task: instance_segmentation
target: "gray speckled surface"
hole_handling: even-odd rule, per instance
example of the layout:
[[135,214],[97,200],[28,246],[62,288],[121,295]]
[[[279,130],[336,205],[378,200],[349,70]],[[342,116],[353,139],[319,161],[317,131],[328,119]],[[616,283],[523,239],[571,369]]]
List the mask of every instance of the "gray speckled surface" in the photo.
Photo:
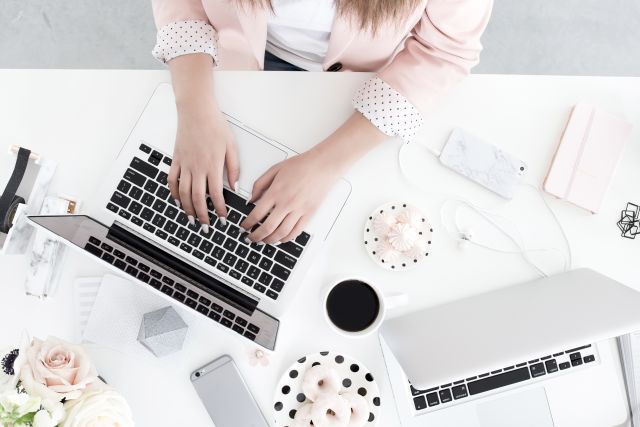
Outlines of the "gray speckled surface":
[[[637,43],[640,38],[640,0],[544,0],[536,1],[496,0],[492,20],[483,39],[485,47],[481,64],[473,71],[478,73],[554,74],[585,75],[640,75],[640,56]],[[105,68],[148,69],[162,67],[150,55],[155,36],[149,0],[68,0],[62,1],[40,0],[0,0],[0,68]]]

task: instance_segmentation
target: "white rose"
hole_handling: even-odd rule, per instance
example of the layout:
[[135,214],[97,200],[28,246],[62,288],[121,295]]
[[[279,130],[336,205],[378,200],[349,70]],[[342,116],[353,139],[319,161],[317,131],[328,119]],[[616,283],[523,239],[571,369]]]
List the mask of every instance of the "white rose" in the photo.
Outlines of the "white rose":
[[87,389],[80,398],[65,402],[64,407],[66,414],[59,427],[133,427],[134,425],[130,409],[124,398],[115,391],[108,389]]
[[45,408],[37,412],[34,418],[33,423],[33,427],[53,427],[57,426],[62,419],[64,415],[64,405],[60,402],[50,400],[46,400],[42,402],[42,407]]
[[41,399],[36,396],[31,396],[25,393],[19,393],[15,390],[11,390],[0,394],[0,408],[9,413],[14,413],[18,419],[19,418],[30,413],[38,411],[41,405]]

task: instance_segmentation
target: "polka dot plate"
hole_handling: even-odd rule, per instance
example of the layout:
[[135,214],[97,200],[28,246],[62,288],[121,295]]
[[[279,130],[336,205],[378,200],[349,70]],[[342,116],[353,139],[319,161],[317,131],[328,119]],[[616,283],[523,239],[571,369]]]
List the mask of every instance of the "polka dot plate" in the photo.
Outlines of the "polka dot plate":
[[[431,242],[433,233],[433,229],[426,216],[415,206],[402,201],[384,203],[373,210],[366,220],[363,232],[363,240],[366,252],[375,263],[381,267],[391,271],[403,271],[412,269],[421,264],[429,255],[431,248]],[[413,210],[420,213],[421,217],[421,225],[418,231],[420,235],[424,240],[426,244],[426,250],[417,257],[412,257],[402,253],[397,260],[390,261],[380,257],[376,250],[379,242],[382,237],[375,233],[373,224],[375,216],[386,212],[391,213],[394,217],[399,217],[403,212],[409,210]]]
[[378,386],[373,376],[364,365],[349,357],[335,352],[324,351],[319,353],[300,358],[284,372],[275,391],[273,408],[274,412],[274,427],[291,427],[297,410],[305,404],[311,402],[302,391],[302,384],[304,375],[309,368],[318,364],[328,366],[335,370],[343,380],[340,392],[355,391],[366,399],[370,408],[370,414],[366,427],[375,427],[379,413],[381,401]]

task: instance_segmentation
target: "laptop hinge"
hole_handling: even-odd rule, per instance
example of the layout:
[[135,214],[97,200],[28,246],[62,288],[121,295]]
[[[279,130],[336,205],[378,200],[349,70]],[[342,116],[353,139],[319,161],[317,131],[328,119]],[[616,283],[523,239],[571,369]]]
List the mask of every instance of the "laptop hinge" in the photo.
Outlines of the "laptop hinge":
[[174,274],[184,278],[205,291],[214,295],[226,301],[230,304],[247,313],[252,314],[257,309],[258,301],[246,295],[220,280],[181,260],[177,257],[138,236],[115,222],[109,229],[107,236],[111,239],[115,240],[135,252],[151,261],[160,265]]

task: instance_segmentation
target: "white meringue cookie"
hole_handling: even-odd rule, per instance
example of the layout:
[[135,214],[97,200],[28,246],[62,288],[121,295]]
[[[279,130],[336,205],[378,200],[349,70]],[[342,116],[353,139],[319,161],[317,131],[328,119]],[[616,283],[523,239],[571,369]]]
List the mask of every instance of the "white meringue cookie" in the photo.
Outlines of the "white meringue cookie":
[[401,252],[409,250],[415,243],[419,236],[418,232],[415,228],[408,224],[398,223],[392,227],[387,236],[388,240],[395,249]]
[[393,264],[397,262],[400,258],[402,254],[396,249],[391,244],[386,238],[383,238],[376,247],[375,251],[375,255],[377,259],[385,263]]
[[398,222],[400,223],[407,224],[418,230],[422,229],[424,226],[423,216],[421,212],[416,209],[412,207],[407,207],[398,217]]
[[311,415],[313,404],[307,403],[297,410],[293,422],[292,427],[309,427],[313,426]]
[[333,395],[326,395],[318,399],[313,405],[311,409],[311,416],[314,426],[319,427],[347,427],[351,417],[351,407],[347,400],[337,394]]
[[396,217],[389,212],[384,211],[375,215],[372,223],[375,234],[379,236],[386,236],[389,232],[392,226],[394,226],[397,222]]
[[426,238],[422,238],[425,236],[419,236],[420,238],[415,241],[413,246],[404,253],[406,256],[412,260],[421,260],[425,255],[427,251],[427,242]]
[[351,416],[349,422],[348,427],[363,427],[367,422],[369,417],[370,411],[370,407],[368,403],[365,398],[358,394],[354,392],[349,392],[341,395],[349,404],[351,411]]

